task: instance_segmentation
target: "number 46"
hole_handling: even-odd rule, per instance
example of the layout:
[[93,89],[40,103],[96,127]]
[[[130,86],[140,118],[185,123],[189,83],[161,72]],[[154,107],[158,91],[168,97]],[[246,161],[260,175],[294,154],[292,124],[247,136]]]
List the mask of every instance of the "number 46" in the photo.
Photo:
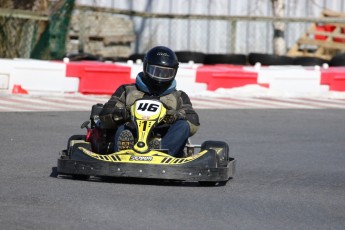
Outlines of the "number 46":
[[137,110],[146,111],[152,112],[156,112],[159,107],[159,105],[157,104],[141,103],[140,103]]

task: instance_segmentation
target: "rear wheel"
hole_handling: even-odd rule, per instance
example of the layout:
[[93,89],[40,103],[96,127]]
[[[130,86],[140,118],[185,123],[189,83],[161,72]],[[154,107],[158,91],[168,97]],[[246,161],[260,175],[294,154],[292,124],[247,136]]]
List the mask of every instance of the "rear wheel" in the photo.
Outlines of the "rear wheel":
[[227,143],[222,141],[205,141],[201,146],[201,150],[207,150],[212,149],[216,152],[218,157],[217,161],[219,167],[226,167],[229,161],[229,147]]
[[91,177],[88,175],[72,175],[72,178],[75,180],[87,180]]
[[226,183],[226,181],[218,181],[220,182],[214,181],[200,181],[198,182],[200,186],[208,187],[215,186],[224,186]]
[[70,146],[70,142],[73,140],[84,140],[85,142],[86,138],[86,135],[72,135],[68,140],[67,146],[67,150],[68,150]]

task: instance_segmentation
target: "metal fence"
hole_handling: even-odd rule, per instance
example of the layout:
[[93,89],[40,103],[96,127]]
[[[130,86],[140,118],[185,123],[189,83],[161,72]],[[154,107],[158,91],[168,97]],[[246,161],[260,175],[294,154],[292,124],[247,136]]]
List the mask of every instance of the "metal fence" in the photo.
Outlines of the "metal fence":
[[[116,56],[133,53],[144,53],[154,45],[166,45],[177,51],[187,50],[208,53],[231,53],[246,54],[250,52],[272,53],[273,23],[277,18],[272,17],[270,0],[243,1],[225,0],[207,0],[203,1],[181,0],[114,0],[110,1],[92,0],[79,0],[73,14],[71,5],[75,1],[54,1],[60,3],[60,10],[51,11],[50,16],[41,12],[23,13],[17,10],[0,8],[0,58],[29,57],[47,59],[60,58],[64,53],[80,51],[96,52],[96,49],[87,50],[88,42],[102,43],[108,45],[117,45],[108,52],[106,56]],[[322,22],[323,19],[318,19],[322,10],[327,7],[336,10],[344,10],[344,1],[307,0],[303,1],[286,1],[285,35],[286,45],[287,50],[302,36],[313,22]],[[133,35],[127,29],[123,32],[107,38],[90,34],[92,30],[85,27],[86,22],[96,19],[86,15],[92,12],[108,15],[110,19],[95,26],[108,31],[113,27],[119,33],[119,25],[128,25]],[[69,24],[68,18],[80,14],[74,25]],[[72,26],[85,29],[76,31],[70,36]],[[77,48],[69,45],[70,42],[77,44]],[[122,19],[115,23],[113,18]],[[46,24],[50,24],[47,30]]]
[[[3,2],[0,6],[0,58],[28,58],[51,59],[61,58],[65,53],[65,49],[66,35],[69,28],[69,21],[75,2],[74,0],[62,1],[57,1],[55,4],[48,7],[48,0],[38,1],[39,0],[24,1],[13,1],[9,0]],[[46,7],[41,7],[43,5]]]
[[40,12],[29,12],[21,10],[1,9],[0,12],[0,51],[1,57],[12,58],[16,57],[29,58],[32,51],[38,38],[38,32],[41,25],[48,22],[48,17]]
[[141,25],[138,27],[134,28],[136,39],[133,45],[133,52],[142,53],[156,45],[166,45],[176,50],[195,51],[209,53],[239,53],[246,54],[250,52],[272,53],[273,35],[273,22],[280,21],[285,24],[286,29],[285,31],[286,47],[287,51],[300,37],[304,35],[312,23],[345,23],[345,18],[316,18],[292,17],[252,16],[244,16],[185,14],[155,13],[97,7],[79,6],[78,9],[82,14],[89,11],[102,12],[109,13],[114,15],[127,17],[129,21],[132,20],[134,25]]
[[[134,29],[136,36],[136,41],[132,47],[132,51],[138,53],[144,52],[154,45],[160,44],[164,44],[176,50],[185,50],[198,51],[210,53],[244,53],[255,52],[272,53],[273,23],[275,19],[267,20],[262,20],[256,17],[273,16],[272,9],[271,0],[205,0],[201,1],[189,0],[78,0],[77,3],[84,5],[95,7],[103,7],[109,9],[117,9],[138,12],[144,12],[153,16],[136,16],[132,14],[128,14],[128,18],[133,21]],[[299,18],[299,21],[285,21],[286,25],[285,35],[286,43],[286,49],[289,49],[297,40],[301,36],[306,32],[311,23],[310,18],[318,18],[321,14],[322,10],[327,9],[338,11],[345,11],[345,1],[341,0],[334,0],[330,1],[320,0],[285,0],[285,16],[291,18]],[[211,16],[240,16],[239,21],[234,18],[228,20],[213,18]],[[194,19],[186,15],[199,15],[208,16],[208,18],[199,19]],[[174,18],[170,15],[185,15],[183,19]],[[157,14],[166,14],[165,18],[161,17],[157,17]]]

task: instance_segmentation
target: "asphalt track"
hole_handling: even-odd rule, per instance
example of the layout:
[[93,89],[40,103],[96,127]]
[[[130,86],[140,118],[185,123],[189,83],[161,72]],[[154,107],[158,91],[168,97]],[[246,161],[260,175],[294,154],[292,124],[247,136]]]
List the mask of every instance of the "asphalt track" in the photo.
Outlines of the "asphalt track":
[[202,126],[191,142],[198,143],[208,139],[225,140],[230,144],[232,154],[237,160],[237,171],[235,177],[224,186],[212,187],[201,187],[196,184],[159,183],[155,181],[123,180],[97,181],[79,181],[66,178],[57,178],[55,168],[59,150],[65,147],[68,136],[82,132],[79,128],[80,124],[90,116],[87,112],[70,112],[0,113],[1,132],[0,137],[0,229],[113,229],[247,229],[345,229],[345,110],[257,110],[198,110],[201,118]]

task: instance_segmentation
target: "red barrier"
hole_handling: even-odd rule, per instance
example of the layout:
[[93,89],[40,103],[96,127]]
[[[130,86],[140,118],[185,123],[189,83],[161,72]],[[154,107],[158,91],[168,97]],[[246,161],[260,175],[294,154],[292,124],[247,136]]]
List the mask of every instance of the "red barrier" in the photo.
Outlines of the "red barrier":
[[240,87],[251,84],[257,84],[257,73],[250,72],[246,72],[234,71],[235,72],[231,72],[219,73],[213,74],[207,86],[207,90],[209,90],[213,91],[219,88],[231,88]]
[[79,61],[77,62],[72,62],[66,63],[66,76],[69,77],[78,77],[80,76],[80,72],[83,68],[91,66],[99,65],[103,65],[104,63],[105,62],[93,61]]
[[336,75],[333,79],[333,81],[330,87],[330,90],[333,91],[345,91],[345,74],[343,73],[340,75]]
[[345,91],[345,68],[343,67],[332,67],[324,71],[323,69],[321,72],[321,85],[329,85],[329,89],[332,91]]
[[231,88],[244,86],[250,84],[257,84],[257,80],[258,74],[255,72],[244,71],[243,66],[225,65],[215,65],[211,66],[202,66],[197,69],[196,82],[207,83],[207,90],[213,91],[219,88]]
[[233,70],[242,70],[243,68],[243,66],[238,66],[227,64],[219,64],[215,65],[206,65],[200,66],[197,68],[196,75],[196,82],[203,83],[208,83],[209,81],[209,80],[214,73],[221,73]]
[[134,82],[130,78],[131,68],[126,66],[105,63],[99,62],[73,62],[67,64],[67,71],[66,75],[69,76],[78,77],[80,80],[79,88],[79,92],[85,94],[112,94],[120,85],[124,84],[128,84]]
[[[83,61],[79,62],[71,62],[66,64],[67,66],[66,75],[69,77],[77,77],[80,79],[79,90],[80,93],[89,94],[112,94],[120,85],[124,84],[133,83],[134,79],[130,79],[131,67],[122,65],[90,61]],[[223,64],[217,65],[209,65],[199,66],[197,69],[195,78],[197,83],[207,83],[207,90],[213,91],[219,88],[228,88],[241,87],[250,84],[257,84],[265,87],[269,87],[269,83],[264,85],[258,83],[258,74],[260,70],[254,71],[249,71],[243,68],[245,66],[239,66]],[[328,69],[321,69],[321,85],[329,85],[330,90],[335,91],[345,91],[345,67],[331,67]]]
[[323,70],[321,72],[321,80],[320,84],[323,85],[331,85],[332,80],[334,75],[334,73],[329,71]]

